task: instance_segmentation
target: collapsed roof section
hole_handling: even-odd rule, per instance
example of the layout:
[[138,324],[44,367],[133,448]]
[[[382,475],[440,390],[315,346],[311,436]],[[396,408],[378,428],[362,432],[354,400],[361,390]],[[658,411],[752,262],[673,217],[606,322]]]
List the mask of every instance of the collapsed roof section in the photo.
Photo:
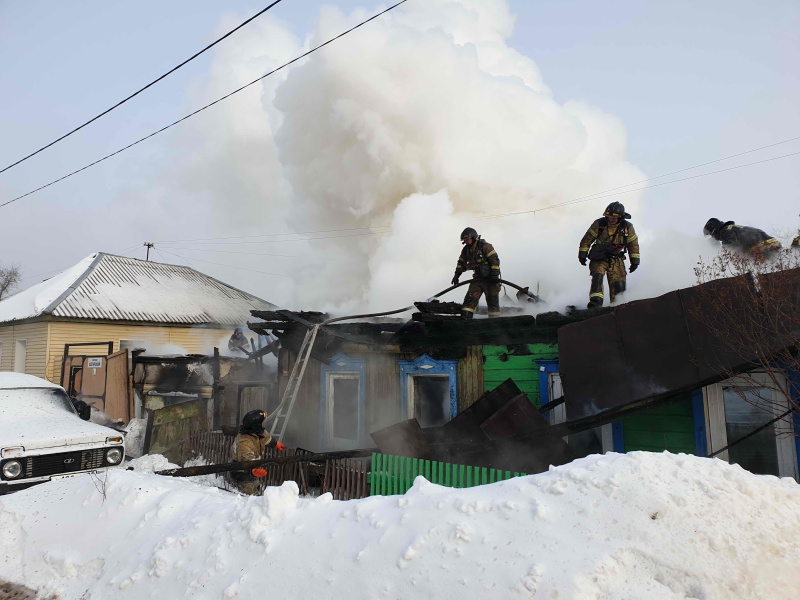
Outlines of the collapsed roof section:
[[[506,345],[557,342],[557,328],[569,323],[575,323],[610,310],[592,311],[569,309],[566,315],[556,312],[543,313],[536,316],[526,315],[519,309],[504,308],[500,318],[463,320],[459,315],[461,305],[453,302],[418,302],[410,320],[390,318],[375,318],[346,323],[341,322],[324,325],[317,336],[312,356],[323,362],[344,351],[347,344],[359,344],[388,351],[425,353],[437,359],[458,358],[464,355],[467,345]],[[265,311],[253,310],[252,315],[263,320],[248,324],[251,330],[263,335],[271,333],[279,337],[282,347],[298,351],[309,327],[327,321],[331,315],[318,312]]]
[[[800,338],[800,320],[789,316],[800,314],[800,268],[760,276],[757,280],[746,276],[723,279],[671,292],[659,297],[620,305],[614,311],[583,322],[566,326],[558,331],[560,370],[568,421],[573,427],[610,422],[621,415],[671,397],[679,393],[694,390],[749,370],[761,360],[769,360],[787,349],[797,349]],[[754,329],[763,333],[756,343],[724,343],[719,333],[735,340],[738,328],[740,341],[748,341],[746,330]],[[763,292],[770,289],[779,291],[778,302],[765,300]]]

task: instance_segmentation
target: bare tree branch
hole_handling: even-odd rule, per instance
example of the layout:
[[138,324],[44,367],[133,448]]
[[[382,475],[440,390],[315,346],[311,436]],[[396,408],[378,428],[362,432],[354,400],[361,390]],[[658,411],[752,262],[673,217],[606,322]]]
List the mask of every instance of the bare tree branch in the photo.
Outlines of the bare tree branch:
[[0,301],[11,295],[21,281],[22,275],[21,269],[16,265],[6,266],[0,266]]
[[[698,292],[710,294],[704,305],[713,307],[695,315],[712,331],[713,341],[722,353],[735,355],[749,360],[752,365],[751,373],[734,373],[721,369],[729,378],[736,377],[739,384],[732,389],[745,401],[775,417],[790,408],[780,419],[790,423],[800,412],[799,391],[790,374],[800,374],[800,251],[795,248],[783,248],[769,258],[761,256],[744,256],[723,247],[718,256],[708,262],[699,262],[695,270],[698,285],[729,277],[731,285],[720,288],[698,287]],[[788,399],[789,406],[776,405],[772,391]]]

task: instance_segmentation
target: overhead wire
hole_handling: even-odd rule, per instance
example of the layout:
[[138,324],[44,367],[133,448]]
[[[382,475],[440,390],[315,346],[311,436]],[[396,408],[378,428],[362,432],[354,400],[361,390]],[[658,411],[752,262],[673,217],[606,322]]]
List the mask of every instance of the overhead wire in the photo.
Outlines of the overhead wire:
[[262,80],[341,38],[377,18],[403,4],[409,0],[401,0],[396,3],[330,39],[250,82],[160,129],[136,141],[85,166],[22,195],[0,204],[0,208],[22,199],[96,165],[180,123],[215,105]]
[[[254,272],[267,275],[290,278],[294,277],[290,275],[267,272],[234,265],[219,263],[194,258],[190,260],[225,267]],[[166,254],[180,258],[184,260],[189,261],[186,257],[165,250],[161,250]]]
[[484,219],[504,217],[535,213],[551,209],[589,201],[608,198],[628,193],[649,189],[683,181],[694,179],[764,163],[784,158],[800,155],[800,151],[766,159],[715,171],[709,172],[643,187],[608,194],[601,192],[602,195],[594,195],[590,197],[584,197],[563,202],[536,209],[491,215],[486,215],[478,218]]
[[146,90],[184,66],[207,51],[243,27],[281,2],[283,0],[276,0],[269,5],[239,25],[176,66],[135,92],[89,120],[53,141],[35,151],[0,170],[0,174],[32,157],[70,136],[124,104]]
[[178,240],[158,240],[154,243],[176,243],[202,241],[222,240],[233,239],[240,239],[262,237],[312,234],[317,233],[324,233],[369,230],[375,228],[387,228],[390,226],[368,226],[370,227],[347,228],[297,232],[258,234],[243,236],[236,236],[209,238],[197,238]]
[[[638,188],[614,192],[621,189],[712,164],[775,146],[793,141],[800,140],[800,136],[789,139],[681,169],[672,172],[613,188],[593,194],[576,198],[544,207],[529,210],[478,216],[478,219],[489,219],[524,214],[528,214],[598,199],[603,199],[622,194],[634,192],[738,169],[798,155],[800,152],[797,152],[709,172]],[[309,241],[319,239],[331,239],[369,235],[379,235],[389,233],[388,226],[373,226],[377,228],[387,227],[387,231],[371,231],[335,236],[303,237],[293,240],[265,240],[249,242],[245,241],[233,242],[228,240],[239,240],[272,236],[300,236],[322,232],[359,231],[371,228],[353,228],[297,232],[293,233],[280,233],[239,236],[232,236],[217,238],[198,238],[182,240],[171,240],[170,244],[187,244],[202,243],[202,245],[240,245],[264,243],[291,242]]]

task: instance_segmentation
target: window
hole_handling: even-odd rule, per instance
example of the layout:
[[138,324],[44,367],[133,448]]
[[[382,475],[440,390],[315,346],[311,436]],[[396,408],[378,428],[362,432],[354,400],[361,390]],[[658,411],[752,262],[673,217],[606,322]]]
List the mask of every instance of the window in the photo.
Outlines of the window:
[[20,340],[16,340],[15,345],[14,367],[14,371],[24,373],[26,368],[27,348],[27,340],[22,339]]
[[344,449],[356,448],[363,442],[365,425],[364,410],[364,359],[353,359],[341,354],[333,358],[330,365],[323,365],[321,372],[321,391],[323,443],[327,448]]
[[[709,453],[713,454],[732,444],[730,448],[716,454],[718,458],[737,464],[754,473],[798,478],[797,457],[791,417],[778,418],[789,410],[789,401],[764,372],[733,378],[705,388],[707,432]],[[785,389],[784,384],[778,387]],[[765,425],[760,431],[755,431]]]
[[400,361],[402,410],[401,418],[406,419],[415,418],[421,427],[433,427],[440,426],[450,421],[457,413],[456,366],[458,361],[437,361],[424,354],[414,361]]
[[[564,440],[577,457],[583,457],[593,454],[601,454],[614,451],[614,445],[613,424],[607,424],[584,431],[565,436]],[[550,371],[548,375],[548,401],[556,400],[562,396],[563,392],[559,373]],[[563,403],[549,411],[549,419],[551,424],[561,423],[567,420],[565,404]]]
[[450,381],[448,375],[410,375],[409,392],[412,400],[409,404],[413,409],[413,413],[410,417],[416,418],[421,427],[437,427],[443,425],[450,420]]

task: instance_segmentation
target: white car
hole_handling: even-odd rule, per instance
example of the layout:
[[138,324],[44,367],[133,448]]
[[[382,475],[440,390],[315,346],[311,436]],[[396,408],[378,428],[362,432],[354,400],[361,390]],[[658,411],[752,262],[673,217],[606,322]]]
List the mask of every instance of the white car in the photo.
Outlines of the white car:
[[20,373],[0,372],[0,495],[53,479],[100,471],[122,464],[125,455],[124,440],[120,432],[80,418],[64,389],[44,379]]

